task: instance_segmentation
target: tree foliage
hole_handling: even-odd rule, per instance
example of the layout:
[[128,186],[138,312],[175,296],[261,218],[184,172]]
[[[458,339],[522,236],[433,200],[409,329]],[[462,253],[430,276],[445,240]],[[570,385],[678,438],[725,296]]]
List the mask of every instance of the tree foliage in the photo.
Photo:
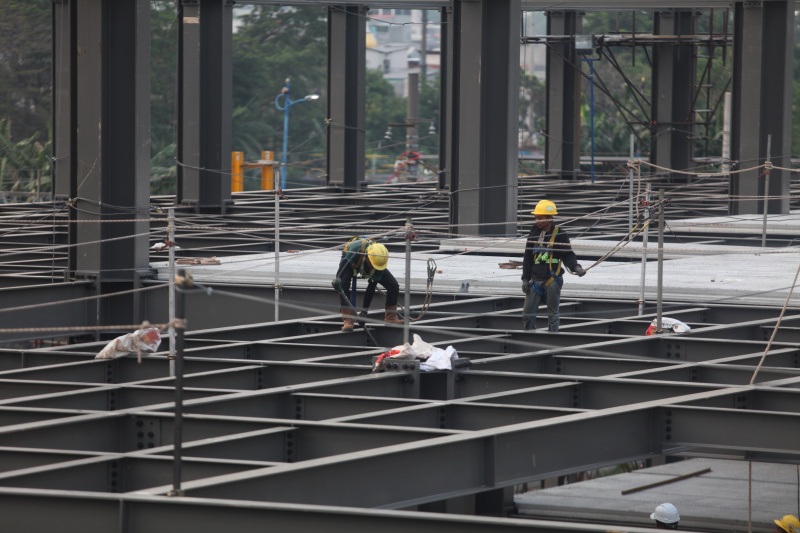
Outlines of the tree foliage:
[[43,138],[46,134],[51,118],[52,61],[51,56],[51,0],[5,0],[2,5],[2,14],[0,18],[0,119],[8,119],[7,129],[12,138],[26,139],[38,132]]
[[50,166],[51,142],[42,143],[37,140],[41,132],[35,132],[31,137],[15,142],[11,140],[9,120],[0,120],[0,200],[4,203],[26,202],[42,200],[44,194],[50,192],[51,186]]

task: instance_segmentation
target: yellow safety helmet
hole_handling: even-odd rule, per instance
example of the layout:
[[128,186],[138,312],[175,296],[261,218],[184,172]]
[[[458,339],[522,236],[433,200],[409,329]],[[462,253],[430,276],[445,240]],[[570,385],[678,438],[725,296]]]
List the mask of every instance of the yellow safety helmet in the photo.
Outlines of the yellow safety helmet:
[[536,206],[534,210],[530,214],[539,215],[558,215],[557,211],[556,206],[552,201],[546,200],[541,200]]
[[371,265],[377,270],[384,270],[387,268],[388,260],[388,252],[386,248],[383,244],[376,243],[369,246],[366,252],[369,258]]
[[800,533],[800,520],[793,515],[785,515],[779,520],[774,520],[775,524],[783,530],[789,533]]

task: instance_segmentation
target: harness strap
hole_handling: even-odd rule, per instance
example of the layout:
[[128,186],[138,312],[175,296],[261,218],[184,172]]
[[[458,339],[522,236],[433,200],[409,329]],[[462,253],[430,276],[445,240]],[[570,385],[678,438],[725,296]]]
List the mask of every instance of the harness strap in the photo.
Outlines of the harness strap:
[[[550,271],[551,277],[545,282],[544,287],[548,287],[553,281],[557,281],[558,285],[563,287],[563,277],[561,276],[562,266],[562,261],[560,257],[555,273],[552,268],[552,263],[549,258],[547,262],[550,267]],[[559,227],[556,226],[547,245],[543,248],[542,246],[545,234],[544,231],[540,233],[538,245],[534,250],[534,254],[539,254],[544,253],[543,250],[552,250]],[[534,287],[536,291],[540,296],[544,296],[544,292],[538,289],[538,286],[534,283]]]

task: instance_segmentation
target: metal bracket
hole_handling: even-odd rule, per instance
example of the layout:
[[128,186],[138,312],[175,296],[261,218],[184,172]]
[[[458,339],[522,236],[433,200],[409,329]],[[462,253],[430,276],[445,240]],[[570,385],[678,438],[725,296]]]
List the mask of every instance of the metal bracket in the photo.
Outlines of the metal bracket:
[[408,390],[404,392],[404,397],[409,398],[420,398],[420,360],[390,360],[386,362],[385,373],[404,373],[408,374],[402,382],[407,385]]
[[152,418],[134,417],[132,421],[133,441],[134,444],[133,449],[138,450],[153,448],[161,445],[160,424],[157,419]]
[[[661,345],[662,356],[668,359],[674,359],[684,361],[686,360],[686,352],[685,343],[676,336],[669,333],[665,333],[667,337],[663,338]],[[676,338],[669,338],[674,337]]]
[[467,293],[469,290],[469,285],[470,285],[468,280],[461,280],[461,284],[460,287],[459,292],[463,293]]
[[459,374],[465,370],[469,369],[471,366],[471,362],[469,358],[460,358],[456,359],[451,357],[451,366],[452,370],[447,371],[447,389],[446,396],[447,400],[452,400],[457,398],[457,383],[462,382],[465,378]]

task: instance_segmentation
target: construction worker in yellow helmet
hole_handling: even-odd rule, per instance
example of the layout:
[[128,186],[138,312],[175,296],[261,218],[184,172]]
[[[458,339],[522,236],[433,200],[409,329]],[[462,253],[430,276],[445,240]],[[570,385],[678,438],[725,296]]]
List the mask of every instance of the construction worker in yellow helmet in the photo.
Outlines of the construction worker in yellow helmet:
[[800,533],[800,521],[796,516],[792,515],[786,515],[779,519],[775,519],[774,522],[776,525],[774,532],[777,533]]
[[351,295],[350,287],[353,279],[358,276],[368,280],[367,288],[363,297],[359,323],[363,328],[365,319],[378,283],[386,289],[385,313],[384,320],[389,323],[400,324],[404,322],[397,316],[397,306],[399,291],[399,284],[387,267],[389,255],[385,246],[367,237],[360,236],[352,239],[345,245],[337,273],[332,285],[339,294],[341,311],[344,323],[342,330],[346,332],[353,331],[356,319],[354,312],[355,305],[350,305]]
[[531,330],[536,328],[536,318],[539,306],[543,303],[547,304],[548,322],[548,332],[558,332],[560,321],[559,309],[561,289],[563,282],[563,265],[571,272],[582,277],[586,272],[578,262],[576,256],[571,247],[567,232],[553,223],[554,217],[557,213],[556,205],[551,201],[542,199],[531,213],[535,216],[535,223],[529,233],[523,258],[522,291],[526,295],[522,313],[523,329]]

